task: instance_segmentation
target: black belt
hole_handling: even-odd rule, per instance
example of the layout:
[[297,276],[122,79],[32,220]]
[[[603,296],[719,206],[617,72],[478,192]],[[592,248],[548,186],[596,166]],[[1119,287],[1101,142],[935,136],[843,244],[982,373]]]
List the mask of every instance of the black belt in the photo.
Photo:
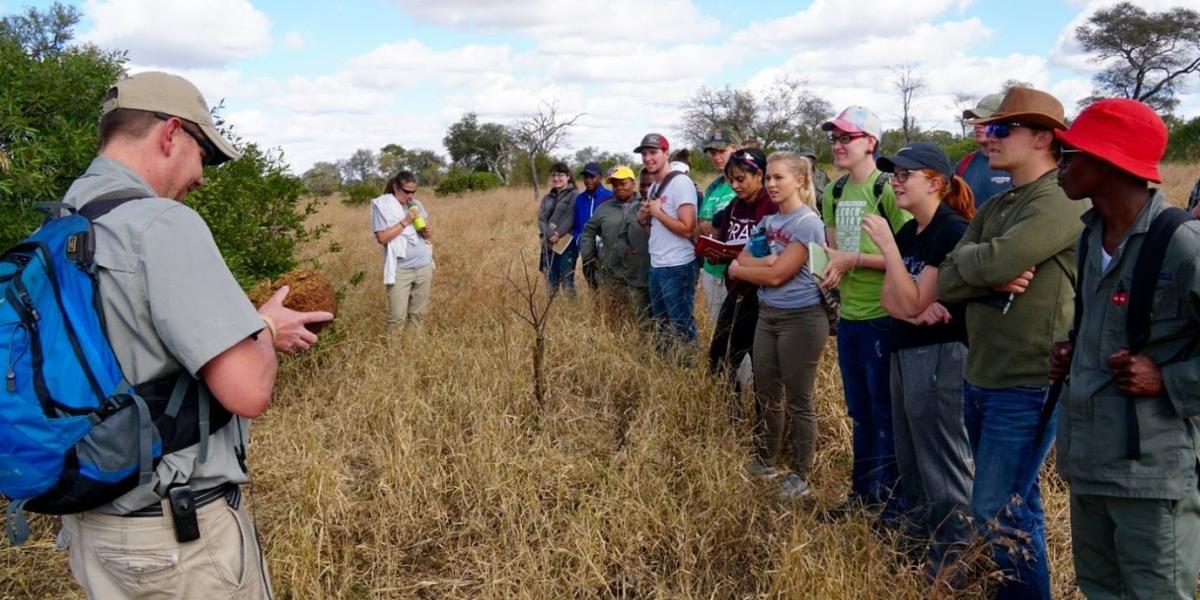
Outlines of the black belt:
[[[197,509],[217,501],[223,499],[232,507],[236,509],[240,503],[240,487],[232,483],[229,483],[193,494],[193,500]],[[161,501],[141,509],[122,515],[128,517],[162,517],[164,513]]]

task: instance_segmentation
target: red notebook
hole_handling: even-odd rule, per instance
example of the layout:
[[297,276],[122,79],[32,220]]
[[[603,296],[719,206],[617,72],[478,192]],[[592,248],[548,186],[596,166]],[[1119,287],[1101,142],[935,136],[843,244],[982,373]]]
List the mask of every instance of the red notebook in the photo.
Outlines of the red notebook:
[[698,240],[695,246],[695,252],[697,256],[703,256],[706,251],[711,249],[720,252],[733,254],[740,253],[749,240],[743,239],[733,240],[729,242],[723,242],[712,237],[708,236],[701,236]]

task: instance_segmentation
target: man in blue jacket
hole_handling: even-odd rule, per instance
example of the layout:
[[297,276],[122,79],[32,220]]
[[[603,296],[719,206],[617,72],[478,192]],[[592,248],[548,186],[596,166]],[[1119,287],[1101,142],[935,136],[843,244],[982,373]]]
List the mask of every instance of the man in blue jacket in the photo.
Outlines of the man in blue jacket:
[[[585,190],[576,196],[574,207],[574,223],[572,233],[577,247],[582,244],[581,238],[585,226],[592,216],[599,205],[613,197],[613,193],[607,188],[602,185],[603,170],[597,162],[588,162],[581,172]],[[584,277],[590,289],[595,290],[599,284],[595,265],[584,265],[583,270]],[[574,256],[579,256],[577,251]],[[574,270],[574,262],[571,269]]]

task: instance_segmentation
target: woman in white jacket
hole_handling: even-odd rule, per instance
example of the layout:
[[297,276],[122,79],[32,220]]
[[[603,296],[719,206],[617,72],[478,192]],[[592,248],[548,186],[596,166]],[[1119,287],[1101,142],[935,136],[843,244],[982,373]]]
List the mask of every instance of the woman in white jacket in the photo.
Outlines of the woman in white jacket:
[[427,311],[434,269],[427,212],[414,195],[418,188],[412,172],[402,171],[387,181],[385,193],[371,201],[372,224],[375,238],[384,248],[383,282],[387,290],[389,309],[387,322],[390,327],[399,328],[409,323],[419,324]]

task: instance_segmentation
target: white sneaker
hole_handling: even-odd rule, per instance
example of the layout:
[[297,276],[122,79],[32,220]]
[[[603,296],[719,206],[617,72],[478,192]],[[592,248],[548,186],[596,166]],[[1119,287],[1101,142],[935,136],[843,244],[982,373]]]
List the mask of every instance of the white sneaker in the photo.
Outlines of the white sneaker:
[[747,470],[754,476],[769,480],[773,479],[779,475],[780,471],[773,466],[763,464],[756,459],[752,459],[747,466]]
[[779,499],[785,501],[798,499],[807,496],[811,493],[811,488],[805,480],[795,473],[789,473],[782,481],[780,485]]

